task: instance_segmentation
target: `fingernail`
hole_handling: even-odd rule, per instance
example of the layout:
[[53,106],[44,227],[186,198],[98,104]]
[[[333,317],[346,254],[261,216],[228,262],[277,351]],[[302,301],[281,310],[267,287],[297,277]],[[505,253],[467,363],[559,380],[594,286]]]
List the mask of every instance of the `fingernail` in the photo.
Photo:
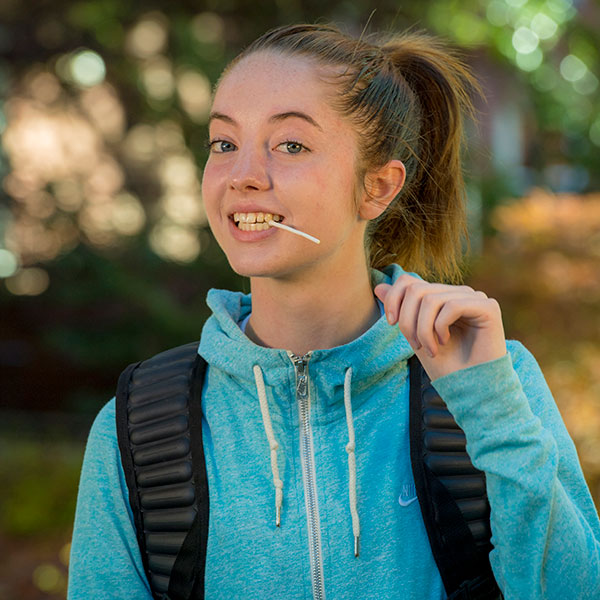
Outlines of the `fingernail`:
[[386,315],[388,322],[391,325],[393,322],[393,314],[391,312],[387,312]]

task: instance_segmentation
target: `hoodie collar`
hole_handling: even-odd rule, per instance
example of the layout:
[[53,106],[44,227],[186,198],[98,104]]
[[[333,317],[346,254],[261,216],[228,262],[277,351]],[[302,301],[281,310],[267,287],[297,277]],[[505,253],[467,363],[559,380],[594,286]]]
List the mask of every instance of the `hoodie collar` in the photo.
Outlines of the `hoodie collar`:
[[[207,321],[203,329],[199,352],[208,363],[237,378],[253,382],[253,368],[257,363],[263,370],[268,384],[276,384],[281,377],[287,377],[291,364],[289,357],[285,349],[268,348],[255,344],[241,331],[239,324],[251,311],[251,294],[212,289],[207,294],[207,303],[213,314]],[[359,337],[346,344],[328,349],[319,349],[311,352],[311,367],[332,367],[328,369],[331,385],[343,385],[344,373],[347,367],[352,367],[353,381],[358,384],[363,378],[372,378],[374,374],[386,372],[393,365],[410,357],[413,351],[397,326],[390,326],[382,315],[371,327]],[[392,283],[405,271],[397,265],[390,265],[381,271],[371,270],[372,287],[380,283]]]

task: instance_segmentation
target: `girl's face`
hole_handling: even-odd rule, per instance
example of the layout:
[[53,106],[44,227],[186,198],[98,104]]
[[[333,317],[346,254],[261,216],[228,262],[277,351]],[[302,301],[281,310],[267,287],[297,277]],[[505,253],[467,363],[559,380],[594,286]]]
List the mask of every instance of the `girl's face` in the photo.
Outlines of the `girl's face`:
[[[203,175],[202,193],[211,229],[235,271],[245,276],[292,277],[304,271],[346,260],[354,260],[362,252],[365,221],[359,218],[354,201],[356,175],[357,137],[353,127],[330,107],[330,95],[335,90],[319,78],[320,69],[312,60],[266,52],[258,52],[241,60],[224,76],[216,92],[209,125],[210,153]],[[281,222],[319,238],[321,245],[273,227],[252,231],[239,228],[233,217],[249,213],[278,215]]]

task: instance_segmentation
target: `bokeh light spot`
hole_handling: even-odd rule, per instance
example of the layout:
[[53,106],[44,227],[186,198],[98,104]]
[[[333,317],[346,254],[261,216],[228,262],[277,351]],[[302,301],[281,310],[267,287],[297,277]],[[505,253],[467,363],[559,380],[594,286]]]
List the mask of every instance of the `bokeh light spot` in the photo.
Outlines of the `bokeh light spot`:
[[473,14],[464,12],[456,14],[451,20],[450,26],[457,41],[465,45],[481,43],[485,40],[487,32],[485,24],[479,17]]
[[146,221],[146,216],[143,208],[140,202],[136,197],[129,193],[122,193],[117,197],[113,207],[111,220],[113,225],[117,232],[123,235],[131,236],[140,232]]
[[564,22],[573,16],[575,10],[572,5],[573,5],[573,0],[546,0],[546,6],[556,15],[558,22]]
[[214,44],[220,42],[223,37],[225,26],[222,18],[217,14],[210,12],[206,12],[198,14],[194,17],[191,23],[191,28],[194,35],[201,43]]
[[70,64],[70,72],[73,79],[76,83],[84,87],[90,87],[99,84],[104,80],[106,73],[106,68],[102,57],[97,53],[90,50],[84,50],[72,56]]
[[186,71],[179,76],[177,87],[178,92],[182,106],[192,119],[197,122],[207,122],[211,104],[211,87],[210,82],[206,76],[200,72],[190,71]]
[[600,117],[592,124],[589,131],[589,135],[590,139],[596,146],[600,147]]
[[181,152],[185,150],[186,144],[181,126],[176,122],[169,120],[164,120],[157,124],[154,133],[155,142],[157,147],[161,153]]
[[498,0],[493,0],[488,5],[486,11],[486,17],[490,24],[500,27],[507,25],[509,21],[508,8],[505,2]]
[[589,95],[594,93],[598,89],[599,81],[597,77],[592,73],[588,70],[582,78],[574,82],[573,83],[573,88],[579,93],[583,95]]
[[556,32],[558,28],[558,24],[550,17],[543,13],[537,13],[531,21],[531,30],[541,39],[547,39],[552,37]]
[[152,12],[141,19],[133,28],[129,33],[126,44],[128,52],[139,58],[149,58],[158,54],[164,50],[166,46],[168,37],[166,17],[162,13],[156,12]]
[[175,223],[183,225],[188,224],[199,225],[205,222],[205,214],[201,200],[198,196],[189,193],[181,192],[166,195],[162,200],[162,204],[166,215]]
[[197,168],[191,159],[185,155],[173,155],[165,159],[160,171],[161,181],[167,186],[177,189],[188,190],[197,180]]
[[62,564],[68,567],[70,559],[71,543],[65,543],[61,548],[59,552],[59,559]]
[[154,252],[163,258],[176,262],[185,263],[189,263],[196,259],[201,250],[200,242],[197,233],[190,229],[175,224],[167,223],[161,223],[156,226],[151,233],[150,238],[150,244]]
[[36,587],[43,592],[52,593],[58,592],[62,587],[62,582],[63,576],[59,569],[55,566],[50,564],[41,564],[33,571],[33,582]]
[[175,84],[170,61],[166,57],[160,56],[149,61],[142,69],[142,82],[149,96],[156,100],[165,100],[171,97],[173,93]]
[[0,249],[0,278],[5,278],[13,276],[16,272],[18,268],[18,262],[16,257],[11,251],[4,249]]
[[107,140],[114,142],[120,140],[125,132],[126,120],[124,107],[119,98],[116,91],[108,84],[104,83],[85,90],[80,97],[80,103],[85,112],[90,119]]
[[152,126],[144,124],[138,124],[131,128],[125,139],[124,146],[125,153],[129,159],[138,162],[147,162],[152,160],[154,156],[156,148],[154,130]]
[[513,46],[518,53],[526,54],[533,52],[537,49],[539,42],[539,38],[535,32],[526,27],[519,27],[514,33],[512,37],[512,42]]
[[46,291],[49,285],[49,276],[45,270],[38,268],[26,268],[18,272],[12,277],[5,280],[7,289],[14,295],[36,296],[41,294]]
[[537,47],[533,52],[526,54],[517,53],[516,58],[516,62],[519,68],[525,71],[533,71],[538,68],[541,64],[543,60],[543,55],[542,51]]
[[572,54],[568,54],[561,62],[560,67],[560,72],[564,79],[571,82],[577,81],[585,76],[588,70],[586,65],[576,56]]

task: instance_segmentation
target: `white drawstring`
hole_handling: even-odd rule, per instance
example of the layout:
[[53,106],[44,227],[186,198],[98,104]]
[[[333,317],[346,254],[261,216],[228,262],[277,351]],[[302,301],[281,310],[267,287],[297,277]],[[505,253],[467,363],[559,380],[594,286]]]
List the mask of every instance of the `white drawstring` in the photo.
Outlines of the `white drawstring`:
[[348,454],[349,480],[349,496],[350,508],[352,519],[352,526],[354,537],[354,553],[355,557],[359,557],[360,524],[357,509],[356,478],[355,438],[353,423],[351,401],[351,384],[352,368],[348,368],[345,373],[344,388],[344,402],[345,408],[349,442],[346,446],[346,450]]
[[283,495],[283,483],[280,478],[277,460],[277,450],[279,445],[274,436],[268,405],[264,383],[262,372],[260,366],[256,365],[253,368],[260,405],[264,428],[268,439],[270,450],[271,464],[274,486],[276,490],[276,526],[279,527],[281,520],[281,511]]
[[[344,401],[349,441],[345,448],[348,455],[349,479],[349,499],[354,539],[354,556],[359,557],[360,525],[357,507],[356,478],[355,435],[352,413],[351,400],[351,385],[352,369],[348,368],[345,373],[344,388]],[[277,458],[277,451],[279,445],[274,436],[266,394],[263,376],[260,366],[255,365],[253,369],[265,432],[269,443],[273,481],[276,492],[276,526],[280,527],[281,517],[281,510],[283,498],[283,483],[280,479]]]

